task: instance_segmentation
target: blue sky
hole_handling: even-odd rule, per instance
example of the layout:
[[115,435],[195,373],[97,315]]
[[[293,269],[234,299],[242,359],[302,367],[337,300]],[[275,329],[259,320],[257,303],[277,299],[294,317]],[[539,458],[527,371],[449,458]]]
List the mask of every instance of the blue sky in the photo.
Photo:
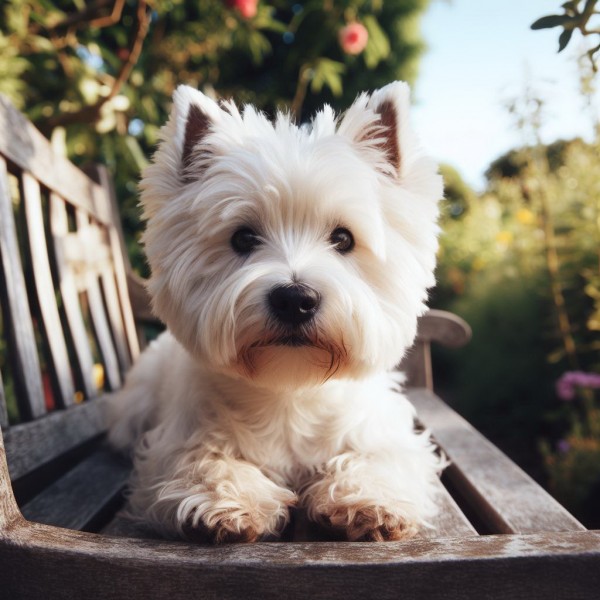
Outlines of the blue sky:
[[581,37],[575,33],[569,46],[561,54],[557,53],[559,29],[531,31],[529,25],[541,16],[560,12],[561,0],[432,0],[431,7],[424,17],[421,30],[429,48],[423,58],[415,91],[414,124],[426,148],[436,158],[457,168],[466,181],[478,189],[483,187],[483,172],[492,160],[507,150],[523,144],[523,134],[517,130],[505,107],[507,100],[522,95],[527,83],[545,100],[545,118],[542,130],[543,141],[580,136],[590,139],[591,121],[578,94],[577,51],[581,49]]

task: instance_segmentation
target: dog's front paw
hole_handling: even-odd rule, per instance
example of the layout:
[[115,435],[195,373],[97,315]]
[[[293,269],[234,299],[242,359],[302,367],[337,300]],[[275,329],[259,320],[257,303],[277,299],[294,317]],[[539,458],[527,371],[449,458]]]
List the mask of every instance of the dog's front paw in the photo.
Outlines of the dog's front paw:
[[[260,516],[238,511],[232,512],[225,511],[221,514],[212,516],[208,522],[203,518],[196,519],[192,515],[183,526],[183,533],[190,541],[217,543],[234,543],[253,542],[257,541],[266,535],[272,534],[279,530],[287,522],[285,518],[279,519],[275,522]],[[283,524],[279,525],[280,520]]]
[[407,516],[385,507],[372,504],[349,505],[341,504],[333,504],[317,515],[316,520],[326,527],[344,535],[350,541],[394,541],[412,538],[419,530],[419,524]]
[[217,543],[253,542],[262,539],[279,535],[289,521],[289,507],[296,503],[296,495],[292,492],[282,488],[278,497],[264,498],[262,502],[253,501],[242,496],[235,498],[230,497],[214,498],[210,505],[199,506],[188,512],[181,527],[181,531],[186,538],[193,541]]

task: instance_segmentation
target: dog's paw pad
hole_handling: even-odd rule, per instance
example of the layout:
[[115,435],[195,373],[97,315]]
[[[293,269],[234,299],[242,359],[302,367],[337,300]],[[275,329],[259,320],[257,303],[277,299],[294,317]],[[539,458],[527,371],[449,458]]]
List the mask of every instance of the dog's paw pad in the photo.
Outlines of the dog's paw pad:
[[321,521],[329,527],[337,531],[344,531],[348,541],[396,541],[410,538],[415,536],[419,529],[418,524],[410,520],[406,516],[393,513],[383,507],[374,505],[360,507],[344,506],[335,508],[330,514],[321,515]]
[[268,535],[273,535],[279,527],[275,528],[273,524],[264,519],[258,518],[248,514],[229,515],[224,513],[206,523],[203,519],[196,523],[191,518],[183,527],[183,535],[191,541],[206,543],[222,544],[227,543],[248,543],[255,542]]

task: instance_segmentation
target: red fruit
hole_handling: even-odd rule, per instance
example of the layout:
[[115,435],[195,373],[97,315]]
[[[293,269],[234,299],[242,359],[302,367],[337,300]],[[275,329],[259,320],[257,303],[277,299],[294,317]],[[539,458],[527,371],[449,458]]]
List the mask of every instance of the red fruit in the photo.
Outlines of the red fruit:
[[359,54],[365,49],[368,41],[368,30],[361,24],[356,22],[348,25],[342,28],[339,33],[339,43],[345,53],[354,55]]
[[232,8],[236,10],[246,19],[252,18],[257,15],[257,10],[258,0],[227,0],[227,5]]

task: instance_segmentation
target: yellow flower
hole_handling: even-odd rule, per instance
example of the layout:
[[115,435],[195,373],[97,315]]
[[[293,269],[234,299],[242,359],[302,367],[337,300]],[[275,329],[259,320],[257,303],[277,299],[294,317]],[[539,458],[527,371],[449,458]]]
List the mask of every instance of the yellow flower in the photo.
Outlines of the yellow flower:
[[482,269],[485,265],[485,261],[480,257],[476,257],[473,261],[471,266],[473,270],[478,271]]
[[505,230],[501,231],[496,234],[496,241],[500,244],[502,245],[507,246],[511,244],[513,240],[513,236],[512,232]]
[[516,213],[516,217],[519,222],[524,225],[531,225],[535,223],[536,217],[534,213],[530,210],[526,208],[520,208]]
[[104,366],[100,363],[94,363],[92,371],[92,377],[97,389],[104,389]]

